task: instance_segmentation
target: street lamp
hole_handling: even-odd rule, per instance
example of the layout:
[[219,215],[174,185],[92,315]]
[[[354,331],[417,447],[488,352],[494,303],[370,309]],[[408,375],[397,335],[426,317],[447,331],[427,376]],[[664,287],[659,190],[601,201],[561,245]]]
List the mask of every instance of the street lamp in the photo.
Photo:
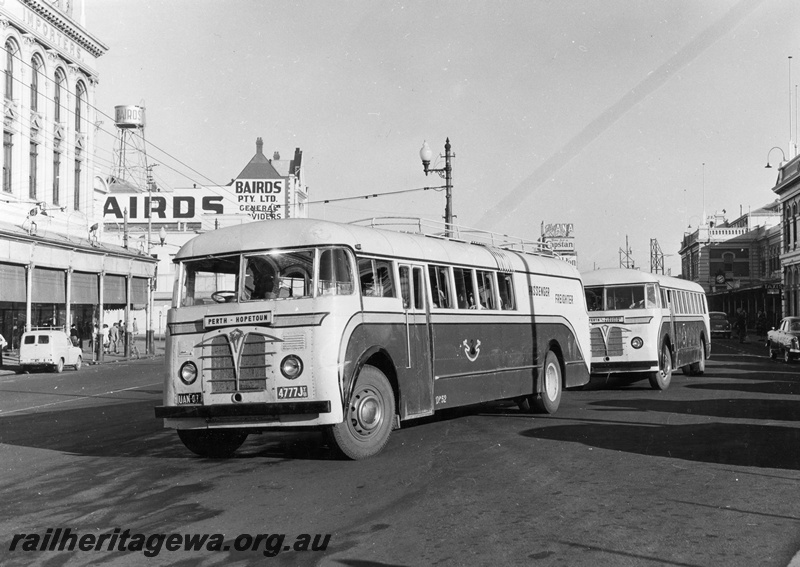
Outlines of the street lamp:
[[425,140],[420,151],[420,156],[426,176],[430,173],[437,173],[440,177],[445,179],[446,198],[445,213],[445,236],[449,238],[452,234],[452,224],[453,220],[452,207],[452,175],[451,158],[455,157],[451,150],[451,145],[448,137],[445,144],[445,167],[435,169],[429,168],[433,152],[428,144]]
[[768,159],[765,168],[772,168],[771,164],[769,162],[769,156],[773,150],[777,149],[781,152],[783,159],[783,161],[779,164],[779,168],[780,167],[787,162],[785,154],[781,148],[777,146],[775,146],[770,149],[768,153]]

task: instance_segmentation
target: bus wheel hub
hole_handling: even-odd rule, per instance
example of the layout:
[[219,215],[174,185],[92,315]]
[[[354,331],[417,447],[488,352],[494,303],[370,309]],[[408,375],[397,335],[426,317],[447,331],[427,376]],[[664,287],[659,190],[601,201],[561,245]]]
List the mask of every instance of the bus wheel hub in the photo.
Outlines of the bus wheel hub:
[[368,434],[380,424],[382,417],[382,409],[380,399],[376,396],[374,392],[364,391],[357,396],[352,410],[356,428],[362,432]]

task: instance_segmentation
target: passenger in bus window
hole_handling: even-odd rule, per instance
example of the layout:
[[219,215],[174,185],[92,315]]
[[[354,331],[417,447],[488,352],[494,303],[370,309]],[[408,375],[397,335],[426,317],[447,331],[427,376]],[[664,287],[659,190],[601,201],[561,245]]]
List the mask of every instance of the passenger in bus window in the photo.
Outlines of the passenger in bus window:
[[488,272],[478,271],[479,299],[481,307],[485,309],[494,309],[494,297],[492,272]]

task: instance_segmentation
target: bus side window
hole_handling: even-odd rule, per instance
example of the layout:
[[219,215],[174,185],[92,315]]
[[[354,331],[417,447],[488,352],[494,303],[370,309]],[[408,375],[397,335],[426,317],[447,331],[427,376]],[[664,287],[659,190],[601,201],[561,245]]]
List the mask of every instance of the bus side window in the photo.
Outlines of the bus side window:
[[495,309],[494,283],[494,273],[486,271],[477,271],[478,285],[478,296],[481,308],[486,309]]
[[345,250],[338,248],[323,250],[320,255],[319,276],[319,284],[318,295],[348,295],[353,293],[353,279],[350,264]]
[[425,309],[424,298],[424,292],[425,288],[424,283],[423,272],[420,267],[414,267],[413,270],[414,298],[414,308],[421,310]]
[[393,279],[392,266],[391,262],[384,260],[378,260],[366,258],[358,258],[358,264],[359,276],[361,291],[364,296],[379,297],[395,297],[395,288]]
[[657,289],[655,284],[647,284],[646,289],[647,301],[646,306],[648,309],[657,308],[658,306],[658,302],[657,300],[658,296]]
[[429,268],[429,274],[432,293],[432,299],[434,306],[442,308],[452,308],[453,302],[451,302],[448,272],[448,268],[443,266],[435,266],[431,265]]
[[472,309],[476,308],[473,286],[472,271],[467,269],[458,268],[454,268],[454,279],[455,283],[458,308],[463,309]]
[[402,299],[404,309],[410,308],[411,304],[411,294],[410,283],[409,266],[400,266],[399,271],[401,297]]
[[498,280],[498,288],[500,299],[500,309],[505,310],[516,310],[515,293],[511,274],[502,274]]

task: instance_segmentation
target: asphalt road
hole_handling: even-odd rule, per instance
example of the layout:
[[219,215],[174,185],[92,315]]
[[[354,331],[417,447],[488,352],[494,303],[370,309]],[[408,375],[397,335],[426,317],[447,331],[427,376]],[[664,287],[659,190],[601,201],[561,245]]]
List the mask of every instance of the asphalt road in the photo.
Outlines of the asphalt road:
[[[161,397],[162,359],[87,366],[76,372],[0,376],[0,563],[4,565],[264,565],[334,565],[356,567],[371,565],[755,566],[787,566],[800,548],[800,365],[769,361],[760,342],[716,341],[705,376],[690,378],[677,373],[668,391],[653,392],[646,382],[593,381],[590,388],[564,393],[560,411],[553,416],[522,415],[513,404],[499,402],[442,413],[394,432],[384,453],[360,463],[336,460],[318,432],[286,432],[251,436],[234,459],[210,460],[194,457],[152,414]],[[168,550],[167,534],[209,536],[198,551]],[[67,531],[84,539],[86,550],[42,551]]]

